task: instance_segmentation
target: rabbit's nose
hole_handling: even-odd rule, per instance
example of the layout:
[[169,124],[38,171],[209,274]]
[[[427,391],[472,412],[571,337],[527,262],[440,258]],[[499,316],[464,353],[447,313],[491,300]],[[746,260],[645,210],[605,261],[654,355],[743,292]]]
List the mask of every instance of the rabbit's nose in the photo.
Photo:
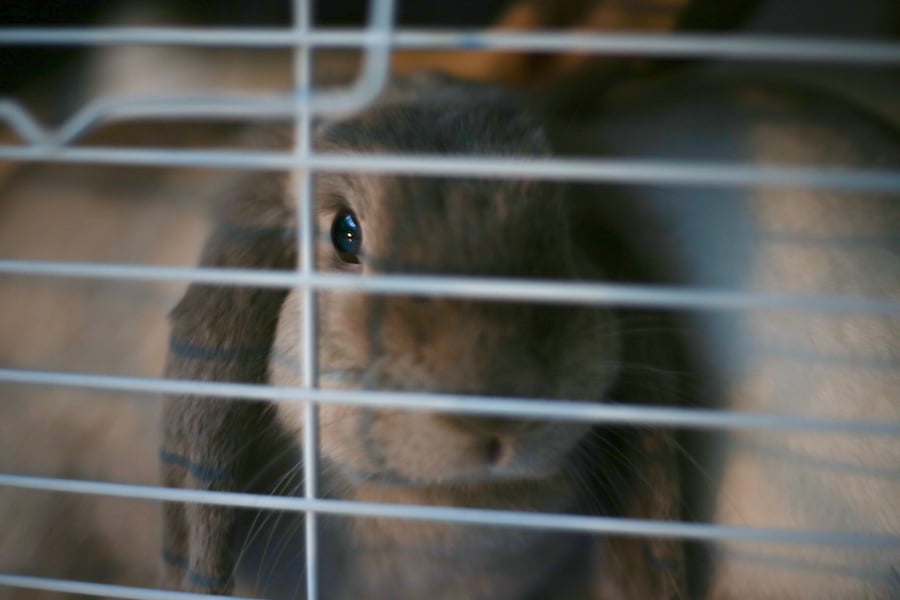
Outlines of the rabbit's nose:
[[523,435],[539,427],[541,422],[534,420],[514,419],[502,417],[478,417],[458,415],[440,415],[440,419],[452,427],[470,433],[487,436],[510,436]]

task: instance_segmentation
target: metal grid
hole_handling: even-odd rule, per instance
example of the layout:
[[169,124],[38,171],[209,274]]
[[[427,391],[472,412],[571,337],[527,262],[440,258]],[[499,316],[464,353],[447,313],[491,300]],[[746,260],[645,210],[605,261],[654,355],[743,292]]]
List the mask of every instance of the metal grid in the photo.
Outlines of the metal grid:
[[[581,304],[605,304],[725,310],[773,308],[900,315],[900,301],[858,297],[776,294],[604,284],[544,283],[450,277],[373,276],[365,278],[315,272],[312,263],[311,175],[314,171],[343,170],[450,176],[474,176],[702,186],[797,185],[813,188],[900,192],[900,171],[766,167],[674,161],[457,158],[390,155],[344,156],[312,152],[310,129],[312,114],[353,112],[377,97],[388,78],[390,49],[485,49],[557,51],[678,58],[694,57],[889,66],[900,65],[900,44],[749,36],[525,33],[393,30],[393,0],[372,0],[365,30],[314,30],[310,25],[308,1],[294,0],[295,26],[287,30],[153,28],[0,28],[0,45],[161,45],[295,48],[295,92],[287,96],[184,95],[167,97],[106,98],[89,104],[54,131],[46,129],[15,101],[0,98],[0,116],[26,143],[0,146],[0,160],[267,170],[300,169],[296,184],[301,263],[294,274],[261,271],[0,259],[0,273],[44,277],[195,282],[302,290],[303,388],[113,376],[0,368],[0,381],[111,390],[305,402],[304,456],[318,457],[317,405],[328,403],[713,430],[748,429],[837,432],[872,435],[900,436],[900,422],[846,420],[680,408],[619,406],[421,393],[389,393],[329,390],[326,395],[316,388],[314,291],[324,289],[355,289],[378,294],[410,293],[441,296]],[[1,474],[0,485],[26,489],[305,512],[307,573],[316,574],[316,514],[384,516],[392,518],[705,540],[749,540],[892,548],[900,547],[900,536],[830,531],[807,531],[504,511],[353,502],[318,498],[314,468],[305,477],[303,499]],[[297,143],[293,152],[73,147],[71,142],[103,123],[122,117],[159,117],[171,119],[293,118]],[[325,93],[312,90],[310,48],[355,47],[365,50],[361,76],[348,90]],[[119,598],[200,599],[214,596],[6,574],[0,574],[0,585]],[[316,576],[307,577],[307,598],[318,598]]]

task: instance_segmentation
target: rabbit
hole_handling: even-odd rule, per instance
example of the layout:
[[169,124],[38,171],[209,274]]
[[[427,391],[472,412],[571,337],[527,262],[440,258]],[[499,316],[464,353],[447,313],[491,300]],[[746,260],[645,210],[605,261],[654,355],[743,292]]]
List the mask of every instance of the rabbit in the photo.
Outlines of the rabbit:
[[[676,480],[666,436],[641,436],[630,430],[579,423],[328,405],[321,405],[321,491],[326,497],[350,500],[584,514],[616,514],[673,519],[676,490],[652,485],[652,468]],[[623,331],[624,310],[605,306],[547,305],[322,290],[316,294],[319,384],[323,389],[409,390],[595,402],[671,401],[666,385],[654,386],[654,370],[671,358],[667,352],[644,352],[636,393],[623,383],[634,338],[649,347],[654,339]],[[575,243],[569,208],[559,185],[533,181],[450,179],[319,172],[315,176],[316,268],[364,277],[376,273],[511,277],[542,280],[605,281],[617,276],[625,257]],[[564,532],[320,515],[322,598],[465,598],[472,599],[680,597],[678,542],[591,537]],[[378,103],[354,116],[322,122],[315,130],[316,148],[336,152],[381,150],[416,153],[483,154],[526,157],[546,156],[551,151],[541,127],[517,95],[497,87],[426,73],[395,81]],[[246,515],[234,538],[239,593],[302,598],[302,517]],[[275,385],[298,385],[300,310],[297,291],[289,292],[280,311],[269,366],[269,380]],[[273,404],[274,421],[287,447],[280,452],[288,466],[270,478],[270,492],[298,493],[303,418],[299,402]],[[285,177],[278,198],[246,204],[273,225],[294,227],[294,179]],[[676,565],[659,566],[671,556]]]

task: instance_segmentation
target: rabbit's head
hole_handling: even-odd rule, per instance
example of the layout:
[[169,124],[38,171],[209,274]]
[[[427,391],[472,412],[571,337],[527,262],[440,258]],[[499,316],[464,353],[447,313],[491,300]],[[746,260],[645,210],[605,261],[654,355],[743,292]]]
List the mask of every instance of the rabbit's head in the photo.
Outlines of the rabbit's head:
[[[600,401],[616,376],[619,341],[615,318],[607,308],[401,295],[376,295],[353,291],[323,291],[317,294],[318,360],[321,387]],[[436,178],[359,173],[317,173],[315,180],[315,209],[317,217],[316,267],[350,274],[435,275],[570,280],[587,276],[570,231],[570,216],[558,186],[533,180]],[[322,457],[349,479],[415,487],[541,479],[558,476],[590,426],[582,424],[326,404],[320,407]],[[423,155],[486,155],[527,158],[549,153],[541,127],[514,98],[492,87],[430,82],[416,91],[415,84],[354,117],[319,126],[316,147],[327,152],[381,152]],[[300,384],[300,309],[297,292],[291,292],[282,310],[270,368],[274,384]],[[282,403],[278,409],[281,423],[298,434],[302,428],[302,409],[298,403]]]

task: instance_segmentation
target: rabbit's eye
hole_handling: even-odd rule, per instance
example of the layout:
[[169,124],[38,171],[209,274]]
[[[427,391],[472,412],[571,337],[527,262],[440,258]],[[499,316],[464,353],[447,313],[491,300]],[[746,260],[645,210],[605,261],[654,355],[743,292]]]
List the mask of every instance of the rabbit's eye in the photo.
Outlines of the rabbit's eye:
[[362,233],[360,225],[354,213],[347,210],[343,210],[337,214],[332,224],[331,231],[331,238],[333,245],[341,260],[348,263],[359,264],[359,256],[361,249],[362,237]]

